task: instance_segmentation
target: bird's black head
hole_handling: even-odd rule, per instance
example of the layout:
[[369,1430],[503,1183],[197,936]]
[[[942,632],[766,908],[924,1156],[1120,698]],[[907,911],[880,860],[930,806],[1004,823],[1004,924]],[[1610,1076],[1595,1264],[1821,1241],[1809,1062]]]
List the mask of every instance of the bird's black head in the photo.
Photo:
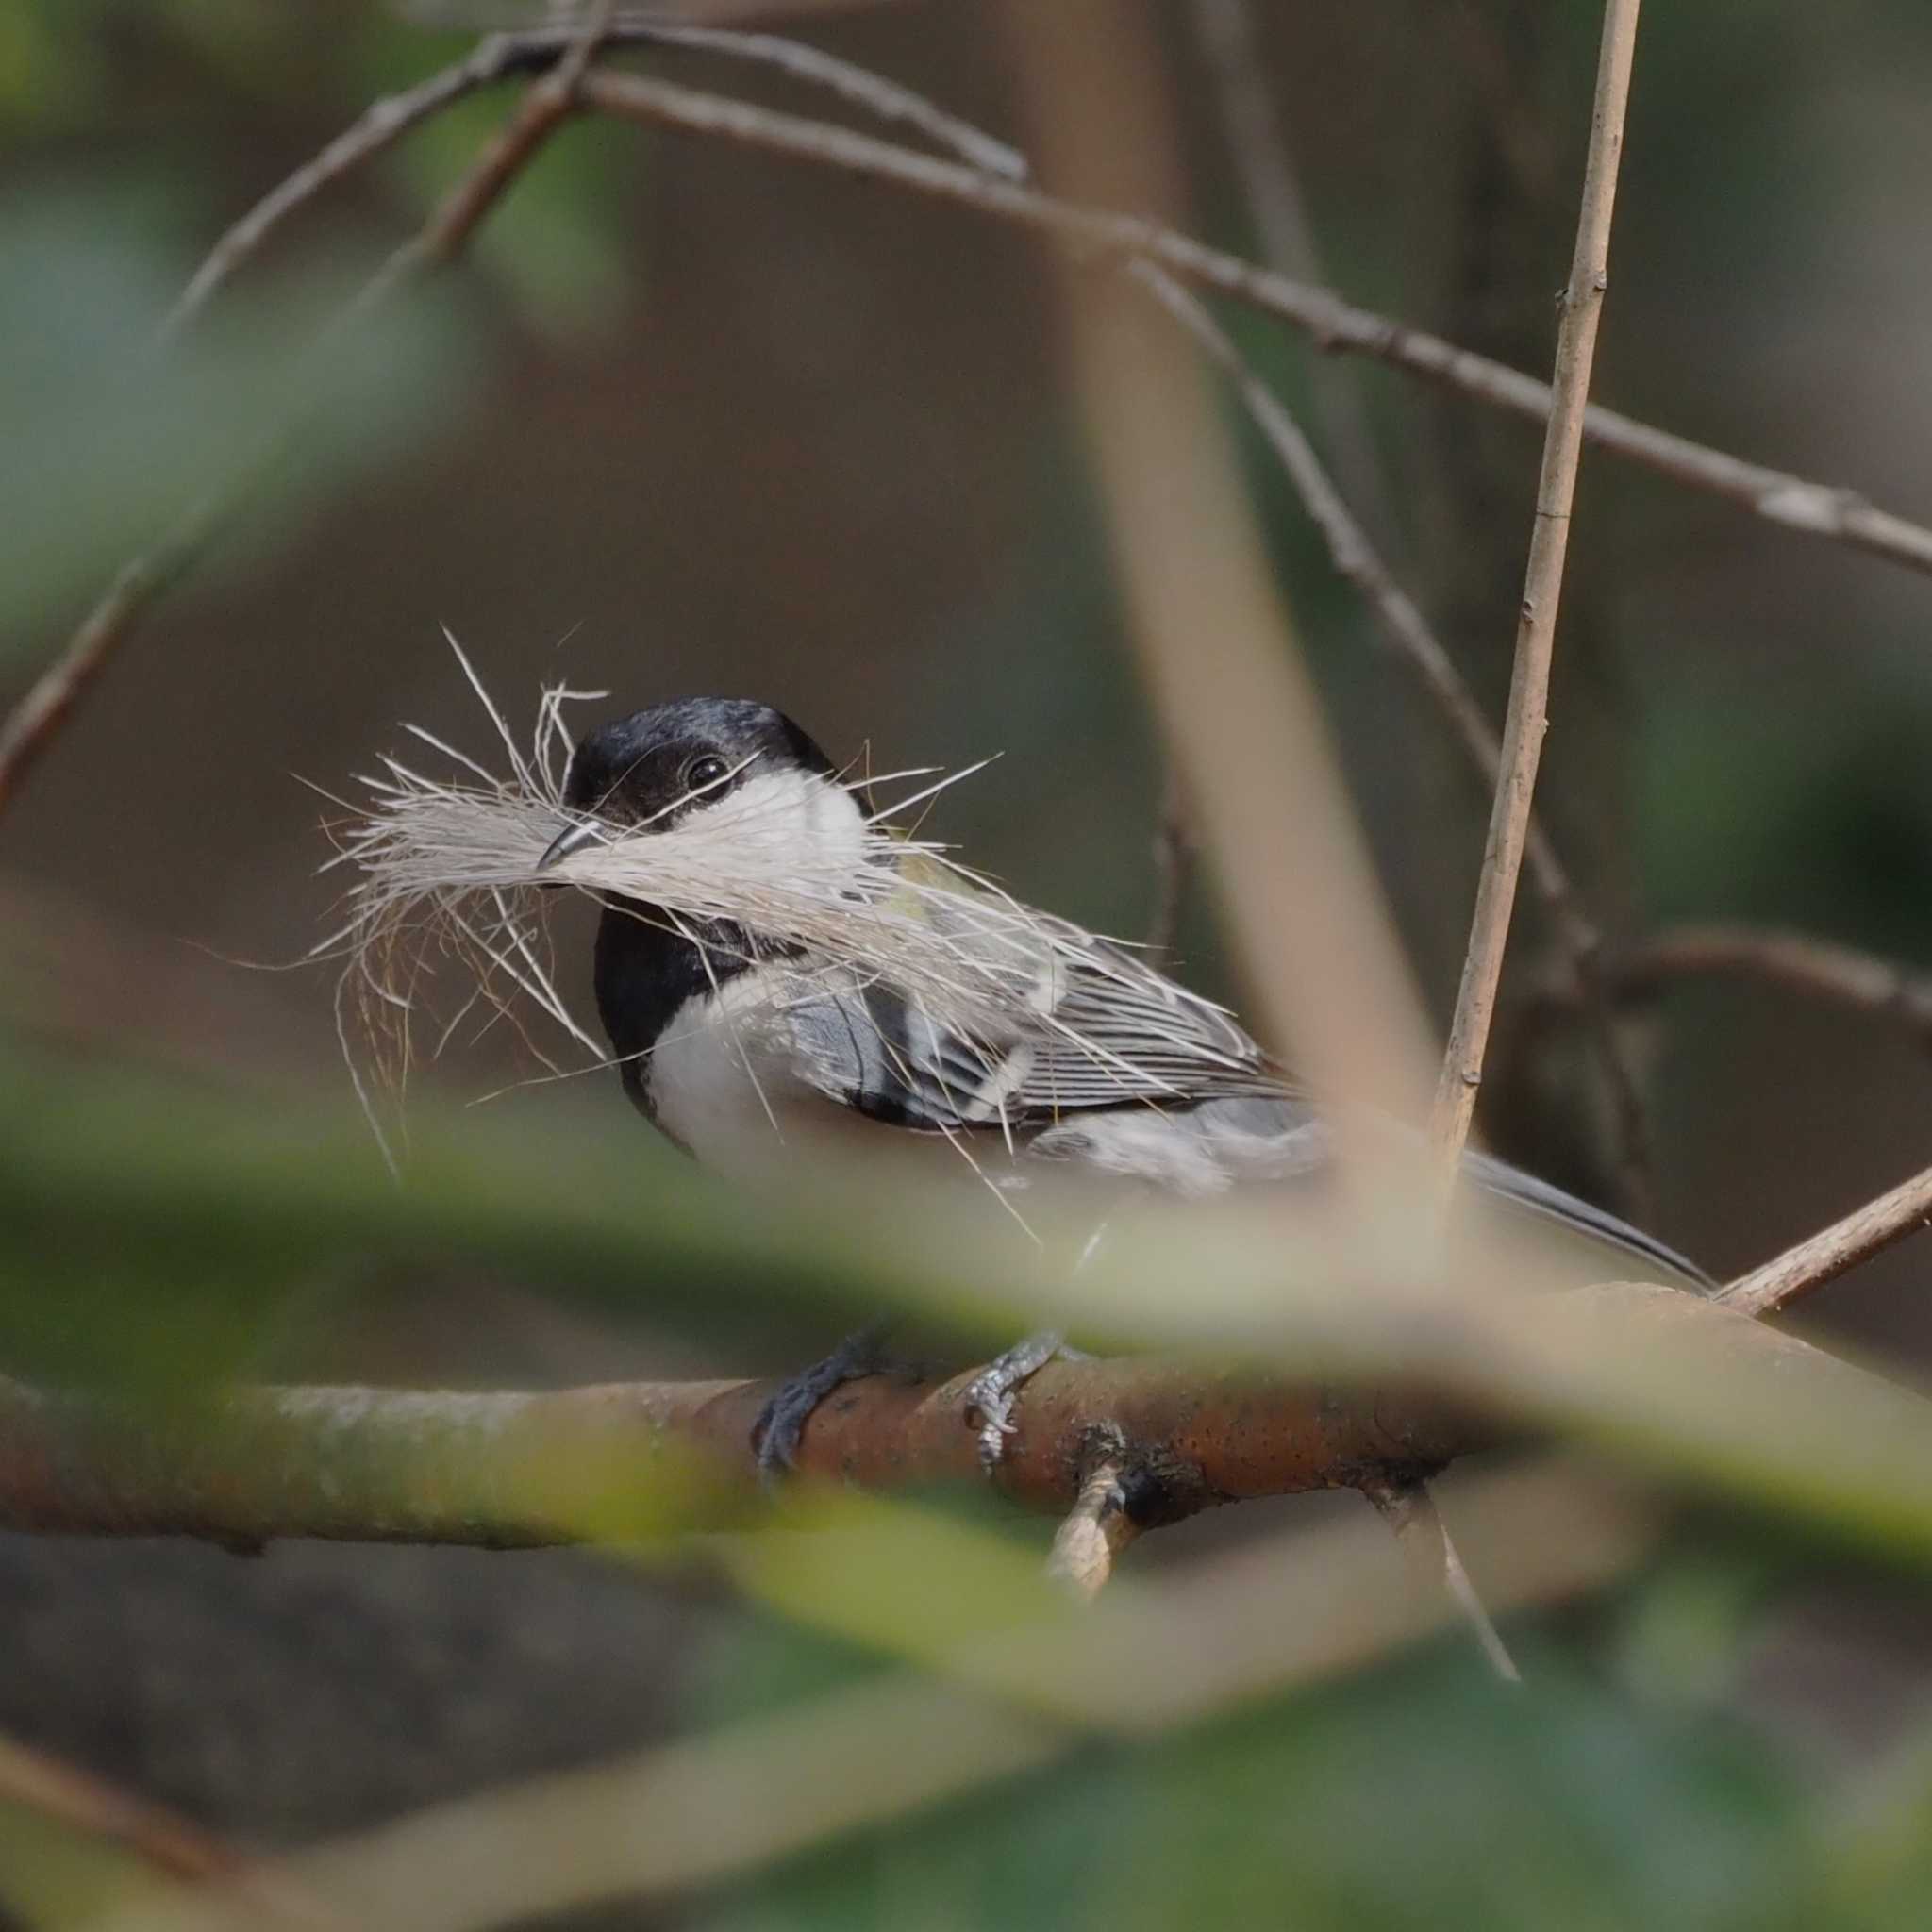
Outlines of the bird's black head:
[[[802,864],[813,863],[824,851],[854,847],[863,837],[865,815],[821,748],[793,722],[771,707],[749,700],[693,698],[662,703],[603,725],[578,743],[566,775],[562,804],[578,816],[542,854],[538,870],[546,871],[576,852],[632,827],[664,832],[747,788],[764,788],[776,821],[795,832]],[[711,995],[775,946],[731,921],[666,918],[657,907],[606,892],[596,947],[595,988],[599,1010],[631,1097],[653,1113],[643,1059],[689,1001]]]
[[568,808],[617,825],[658,824],[668,828],[689,810],[718,800],[749,779],[786,771],[832,777],[835,768],[818,744],[789,718],[773,708],[752,700],[701,697],[664,702],[599,727],[580,741],[568,769],[563,802]]

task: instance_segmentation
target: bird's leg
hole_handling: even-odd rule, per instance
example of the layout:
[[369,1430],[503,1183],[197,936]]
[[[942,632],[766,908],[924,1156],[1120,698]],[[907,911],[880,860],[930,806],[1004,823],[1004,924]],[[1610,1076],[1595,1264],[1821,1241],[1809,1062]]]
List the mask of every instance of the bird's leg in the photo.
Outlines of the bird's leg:
[[751,1442],[762,1478],[770,1484],[793,1468],[805,1426],[820,1403],[845,1382],[874,1374],[881,1365],[881,1350],[888,1324],[874,1321],[846,1337],[830,1355],[786,1380],[762,1407],[751,1430]]
[[[1068,1347],[1058,1331],[1041,1331],[1025,1338],[997,1357],[974,1377],[964,1393],[963,1407],[970,1424],[976,1414],[980,1461],[990,1477],[1004,1456],[1005,1438],[1016,1430],[1011,1419],[1015,1394],[1024,1382],[1056,1357],[1077,1360],[1090,1359],[1083,1351]],[[1101,1247],[1109,1224],[1104,1220],[1090,1234],[1071,1271],[1077,1274],[1090,1264]]]
[[1077,1353],[1066,1349],[1061,1335],[1053,1331],[1042,1331],[1025,1338],[998,1356],[974,1376],[964,1392],[963,1406],[970,1424],[976,1413],[980,1461],[990,1476],[1003,1457],[1006,1437],[1017,1428],[1011,1417],[1015,1394],[1024,1382],[1057,1356]]

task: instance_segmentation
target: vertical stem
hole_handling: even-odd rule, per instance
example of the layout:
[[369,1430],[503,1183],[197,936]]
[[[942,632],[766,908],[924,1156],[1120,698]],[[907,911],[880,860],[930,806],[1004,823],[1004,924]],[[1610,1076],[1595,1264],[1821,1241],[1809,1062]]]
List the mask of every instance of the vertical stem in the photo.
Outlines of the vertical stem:
[[1439,1591],[1445,1593],[1469,1628],[1492,1673],[1504,1683],[1521,1684],[1521,1673],[1463,1566],[1425,1480],[1379,1479],[1364,1485],[1363,1492],[1393,1532],[1419,1604],[1429,1604]]
[[1478,1090],[1530,819],[1531,806],[1544,731],[1553,644],[1598,325],[1607,283],[1607,255],[1640,0],[1607,0],[1574,254],[1562,302],[1550,408],[1504,736],[1503,766],[1494,797],[1471,936],[1434,1109],[1433,1131],[1445,1190],[1466,1141]]

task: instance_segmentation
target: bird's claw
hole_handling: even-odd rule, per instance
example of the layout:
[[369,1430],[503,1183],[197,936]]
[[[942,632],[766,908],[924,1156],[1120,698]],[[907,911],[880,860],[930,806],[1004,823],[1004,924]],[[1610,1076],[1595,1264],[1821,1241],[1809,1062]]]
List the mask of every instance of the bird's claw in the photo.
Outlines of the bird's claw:
[[1017,1432],[1017,1425],[1011,1419],[1014,1403],[1012,1395],[991,1387],[982,1388],[983,1377],[977,1379],[968,1390],[969,1408],[979,1417],[976,1432],[979,1458],[983,1471],[991,1477],[1003,1457],[1006,1438]]
[[817,1393],[804,1398],[797,1393],[798,1384],[789,1382],[764,1404],[749,1434],[761,1482],[768,1487],[774,1485],[794,1467],[804,1427],[822,1397]]
[[874,1374],[879,1368],[882,1328],[873,1324],[847,1337],[831,1354],[784,1382],[763,1406],[749,1434],[762,1484],[774,1488],[794,1468],[806,1426],[821,1403],[842,1384]]
[[1017,1391],[1053,1357],[1066,1352],[1058,1333],[1044,1332],[1028,1337],[1002,1354],[974,1375],[962,1394],[962,1407],[968,1424],[975,1429],[980,1464],[989,1477],[994,1474],[1004,1457],[1006,1439],[1018,1431],[1013,1416]]

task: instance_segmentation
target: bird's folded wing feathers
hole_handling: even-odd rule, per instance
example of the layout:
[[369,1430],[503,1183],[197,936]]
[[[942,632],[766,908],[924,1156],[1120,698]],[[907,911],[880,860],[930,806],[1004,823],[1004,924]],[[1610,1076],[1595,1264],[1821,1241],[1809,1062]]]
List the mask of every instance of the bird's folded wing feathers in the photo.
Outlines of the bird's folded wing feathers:
[[[1328,1138],[1307,1098],[1224,1010],[1173,982],[1130,952],[1047,916],[1000,901],[1001,918],[989,923],[973,901],[927,891],[921,909],[962,968],[959,1000],[918,1001],[882,981],[814,982],[791,1016],[813,1085],[848,1106],[894,1124],[948,1134],[992,1130],[1030,1141],[1036,1150],[1197,1192],[1245,1181],[1299,1179],[1321,1174],[1331,1160]],[[1487,1195],[1696,1283],[1701,1272],[1666,1245],[1607,1213],[1488,1156],[1470,1153],[1463,1170]],[[970,996],[974,971],[992,989],[983,1001]]]

